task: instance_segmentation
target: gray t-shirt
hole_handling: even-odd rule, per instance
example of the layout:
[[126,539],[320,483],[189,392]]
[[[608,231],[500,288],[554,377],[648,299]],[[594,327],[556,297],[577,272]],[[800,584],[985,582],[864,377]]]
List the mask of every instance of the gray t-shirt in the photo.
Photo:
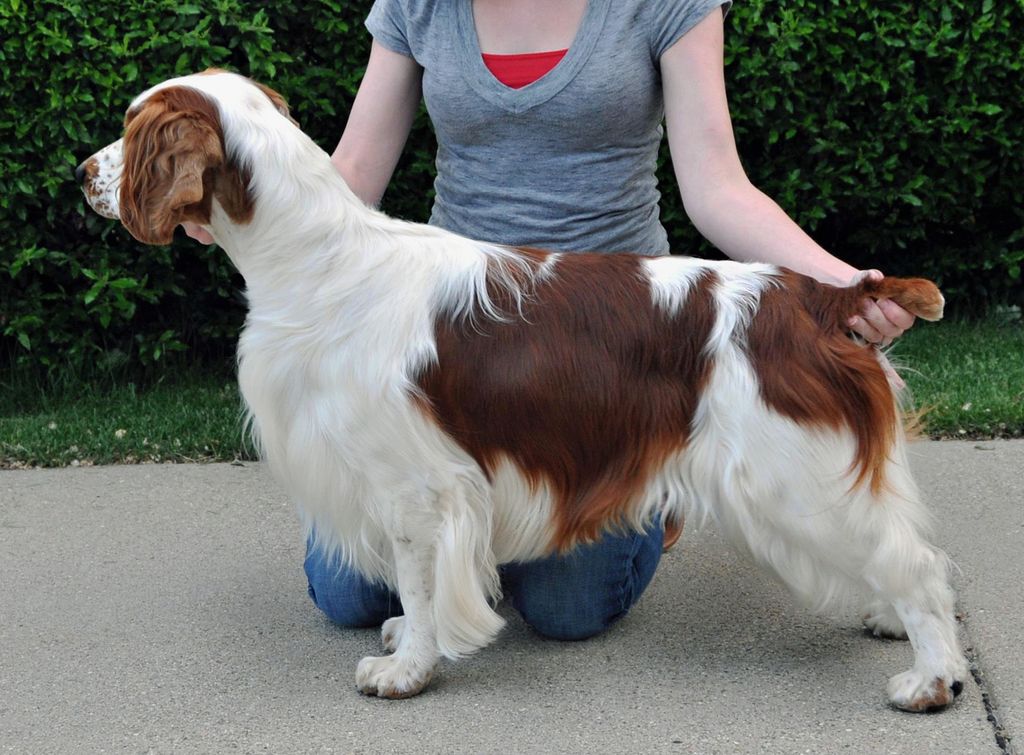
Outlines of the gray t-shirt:
[[470,0],[377,0],[365,22],[369,32],[386,48],[413,58],[423,69],[423,96],[438,140],[436,192],[430,223],[478,240],[515,245],[532,245],[560,251],[596,251],[668,254],[667,234],[660,223],[655,169],[664,113],[659,62],[662,53],[714,9],[732,4],[727,0],[590,0],[568,54],[549,73],[528,86],[515,90],[500,83],[483,63]]

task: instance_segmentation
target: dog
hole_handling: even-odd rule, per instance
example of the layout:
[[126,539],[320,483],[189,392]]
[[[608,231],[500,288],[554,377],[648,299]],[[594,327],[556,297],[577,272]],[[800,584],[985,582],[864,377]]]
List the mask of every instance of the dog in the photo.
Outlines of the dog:
[[75,171],[91,206],[146,244],[167,244],[180,222],[191,221],[207,228],[246,280],[249,310],[238,348],[238,378],[258,449],[324,548],[364,574],[397,590],[406,613],[383,624],[386,656],[363,658],[356,667],[356,686],[365,694],[394,698],[416,695],[428,684],[441,657],[458,658],[489,644],[504,624],[493,608],[500,593],[497,564],[563,552],[612,530],[708,518],[815,610],[833,606],[852,596],[866,600],[865,624],[876,634],[908,636],[915,651],[914,667],[888,680],[888,699],[899,709],[928,712],[951,704],[968,670],[958,643],[947,557],[924,538],[929,519],[909,470],[896,394],[874,348],[850,340],[844,325],[868,297],[889,297],[922,319],[939,320],[945,302],[932,282],[889,277],[839,289],[772,265],[613,254],[563,254],[482,243],[430,226],[400,221],[368,207],[352,193],[323,151],[298,128],[280,94],[236,74],[213,70],[160,83],[135,98],[126,112],[124,137],[90,157]]

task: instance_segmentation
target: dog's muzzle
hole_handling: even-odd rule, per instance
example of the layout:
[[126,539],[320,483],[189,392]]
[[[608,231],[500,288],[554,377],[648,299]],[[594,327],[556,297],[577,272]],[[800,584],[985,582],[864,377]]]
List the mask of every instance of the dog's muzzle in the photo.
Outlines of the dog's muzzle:
[[78,165],[74,172],[76,182],[80,185],[89,204],[98,214],[111,219],[119,219],[119,201],[118,192],[120,187],[123,168],[123,139],[115,142],[101,150]]

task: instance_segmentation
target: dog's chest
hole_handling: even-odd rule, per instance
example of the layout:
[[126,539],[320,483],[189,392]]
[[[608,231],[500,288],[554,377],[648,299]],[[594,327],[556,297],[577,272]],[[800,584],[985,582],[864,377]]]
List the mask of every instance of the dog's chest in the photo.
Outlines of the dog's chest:
[[360,479],[371,477],[378,483],[385,483],[402,456],[417,452],[408,446],[423,436],[423,414],[411,398],[408,374],[416,357],[408,347],[363,337],[319,339],[307,332],[292,332],[256,323],[247,327],[239,342],[239,384],[266,459],[288,477],[299,481],[311,477],[310,467],[322,465],[337,471],[332,477],[344,475],[345,481],[334,480],[334,485],[357,486]]
[[239,347],[239,381],[243,397],[255,419],[264,442],[283,442],[295,447],[315,443],[334,445],[367,433],[373,429],[375,412],[381,407],[374,398],[381,390],[374,385],[373,371],[363,350],[353,343],[319,344],[303,338],[291,338],[249,330],[244,335]]

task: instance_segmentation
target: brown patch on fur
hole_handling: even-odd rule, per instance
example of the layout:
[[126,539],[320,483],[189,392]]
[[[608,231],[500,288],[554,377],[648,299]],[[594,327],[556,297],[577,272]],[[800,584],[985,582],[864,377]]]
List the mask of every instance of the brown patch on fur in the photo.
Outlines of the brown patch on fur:
[[865,298],[881,299],[886,297],[897,303],[912,314],[927,320],[940,320],[945,301],[935,284],[925,279],[886,277],[880,280],[865,279],[855,286],[837,287],[819,282],[809,277],[784,269],[785,284],[799,294],[805,305],[813,314],[823,328],[830,332],[847,330],[846,322],[852,316],[859,313]]
[[124,173],[120,194],[122,224],[140,241],[151,244],[165,244],[171,241],[175,227],[185,221],[209,224],[212,200],[214,196],[235,223],[245,223],[251,220],[254,209],[247,190],[248,178],[239,167],[226,159],[220,117],[214,104],[202,93],[186,87],[169,87],[153,94],[128,116],[124,140]]
[[94,198],[98,196],[102,193],[95,185],[95,179],[99,172],[99,166],[98,162],[93,156],[85,161],[83,168],[83,180],[82,184],[83,190],[87,196]]
[[859,311],[865,297],[889,297],[915,315],[926,317],[941,313],[942,298],[934,284],[920,279],[885,278],[881,281],[864,281],[857,286],[839,289],[790,271],[784,271],[780,286],[766,290],[748,332],[748,350],[760,384],[762,399],[774,410],[799,423],[833,429],[848,428],[857,440],[857,453],[854,466],[858,471],[855,486],[869,477],[872,492],[878,495],[883,485],[883,469],[899,426],[894,395],[873,348],[855,343],[846,336],[846,321]]
[[954,701],[955,695],[942,678],[936,678],[927,694],[915,699],[905,706],[900,706],[901,709],[911,712],[934,712],[946,707]]
[[675,546],[683,534],[684,526],[684,519],[681,517],[669,519],[663,523],[664,531],[662,548],[664,553]]
[[132,104],[126,111],[123,123],[123,127],[126,129],[132,120],[137,116],[141,109],[141,106]]
[[[688,442],[691,421],[711,367],[703,351],[715,319],[710,275],[699,279],[679,313],[670,314],[656,308],[638,257],[625,255],[574,254],[560,257],[549,276],[530,281],[519,318],[513,296],[491,277],[490,296],[508,315],[508,321],[438,321],[435,331],[439,360],[417,379],[434,420],[492,476],[502,459],[512,461],[536,488],[546,483],[556,500],[554,549],[566,550],[578,542],[595,540],[607,527],[621,524],[654,472]],[[533,271],[548,258],[547,252],[522,250]]]

